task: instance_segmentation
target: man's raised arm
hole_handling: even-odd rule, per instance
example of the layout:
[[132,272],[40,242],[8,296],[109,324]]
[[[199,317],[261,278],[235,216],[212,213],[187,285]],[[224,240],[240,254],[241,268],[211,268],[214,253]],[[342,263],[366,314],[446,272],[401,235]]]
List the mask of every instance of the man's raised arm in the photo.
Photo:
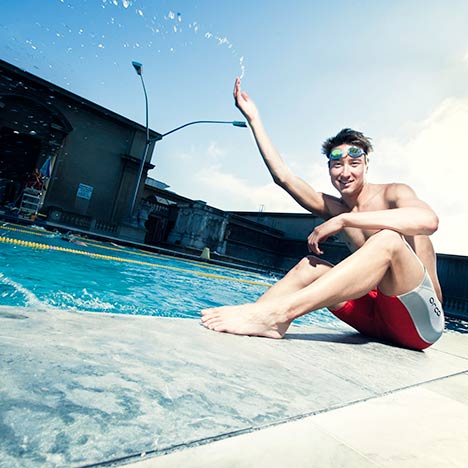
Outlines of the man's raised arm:
[[240,86],[240,80],[238,77],[235,82],[234,93],[235,105],[239,109],[246,119],[252,131],[261,155],[275,183],[285,190],[302,206],[308,210],[327,219],[330,215],[323,194],[314,190],[309,184],[299,177],[293,174],[284,162],[271,141],[261,121],[257,108],[246,92],[242,92]]

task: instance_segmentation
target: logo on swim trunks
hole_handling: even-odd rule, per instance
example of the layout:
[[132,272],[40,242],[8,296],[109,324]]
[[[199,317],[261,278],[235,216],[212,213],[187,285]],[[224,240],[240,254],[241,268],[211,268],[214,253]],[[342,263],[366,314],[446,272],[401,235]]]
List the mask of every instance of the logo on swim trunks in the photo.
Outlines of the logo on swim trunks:
[[433,308],[433,312],[438,316],[442,315],[441,314],[441,312],[435,301],[434,297],[430,297],[429,302],[432,306]]

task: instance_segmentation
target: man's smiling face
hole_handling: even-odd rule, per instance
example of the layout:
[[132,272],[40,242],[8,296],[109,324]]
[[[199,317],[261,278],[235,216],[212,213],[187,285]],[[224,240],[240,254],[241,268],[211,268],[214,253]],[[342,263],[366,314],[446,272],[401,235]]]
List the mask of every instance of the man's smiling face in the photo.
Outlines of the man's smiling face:
[[356,148],[355,145],[343,144],[333,148],[331,154],[337,151],[335,150],[341,150],[343,156],[338,159],[329,158],[329,172],[332,184],[342,195],[351,195],[355,193],[359,193],[365,183],[365,177],[368,165],[365,153],[363,153],[358,157],[353,157],[349,156],[350,148]]

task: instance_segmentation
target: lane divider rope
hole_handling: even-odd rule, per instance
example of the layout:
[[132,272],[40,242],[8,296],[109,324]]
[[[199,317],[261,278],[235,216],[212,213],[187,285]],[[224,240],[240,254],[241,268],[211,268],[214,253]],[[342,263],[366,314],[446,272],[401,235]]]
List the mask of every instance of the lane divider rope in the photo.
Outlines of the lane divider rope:
[[210,273],[202,272],[166,265],[157,264],[143,261],[94,253],[73,249],[61,247],[35,242],[26,241],[4,237],[0,237],[0,243],[4,243],[26,247],[43,250],[50,250],[59,251],[86,256],[104,260],[135,264],[165,269],[187,273],[205,277],[237,282],[265,287],[269,288],[273,285],[267,283],[239,278],[234,278]]
[[[30,230],[11,227],[12,226],[1,225],[0,229],[4,229],[10,231],[24,233],[32,235],[51,238],[50,230],[45,232],[41,230],[30,228]],[[215,270],[229,270],[240,271],[233,268],[221,265],[213,265],[211,264],[207,265],[203,264],[198,261],[189,259],[177,258],[177,260],[186,263],[194,264],[201,268]],[[127,254],[153,258],[158,257],[173,259],[174,257],[169,255],[152,252],[147,252],[140,250],[136,251],[126,250]],[[100,244],[96,241],[89,239],[85,239],[83,242],[97,248],[113,251],[122,252],[123,247],[112,247]],[[19,227],[21,225],[14,225]],[[33,232],[34,230],[38,232]]]

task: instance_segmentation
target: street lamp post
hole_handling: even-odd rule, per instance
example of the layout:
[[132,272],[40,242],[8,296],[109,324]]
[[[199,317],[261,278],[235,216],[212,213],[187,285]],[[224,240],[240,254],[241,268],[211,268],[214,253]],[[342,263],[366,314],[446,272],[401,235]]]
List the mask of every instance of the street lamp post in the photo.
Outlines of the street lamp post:
[[202,120],[192,121],[175,128],[165,133],[160,135],[157,138],[149,139],[149,110],[147,94],[143,78],[142,69],[142,64],[138,62],[133,61],[132,64],[137,74],[140,76],[143,88],[145,99],[145,107],[146,123],[145,127],[146,133],[146,137],[144,149],[140,163],[137,180],[136,181],[132,197],[129,214],[129,219],[132,223],[136,223],[134,212],[137,195],[143,172],[144,165],[146,160],[149,148],[151,144],[171,134],[188,126],[196,124],[229,124],[237,127],[246,128],[247,126],[246,122],[242,121],[232,121],[210,120]]
[[132,61],[132,64],[136,72],[140,77],[144,93],[145,101],[145,133],[146,137],[145,141],[144,150],[141,159],[137,178],[132,197],[132,201],[130,206],[129,217],[130,222],[135,222],[134,215],[134,209],[140,182],[149,147],[150,143],[151,144],[149,136],[149,110],[148,99],[142,71],[142,64],[138,62]]

